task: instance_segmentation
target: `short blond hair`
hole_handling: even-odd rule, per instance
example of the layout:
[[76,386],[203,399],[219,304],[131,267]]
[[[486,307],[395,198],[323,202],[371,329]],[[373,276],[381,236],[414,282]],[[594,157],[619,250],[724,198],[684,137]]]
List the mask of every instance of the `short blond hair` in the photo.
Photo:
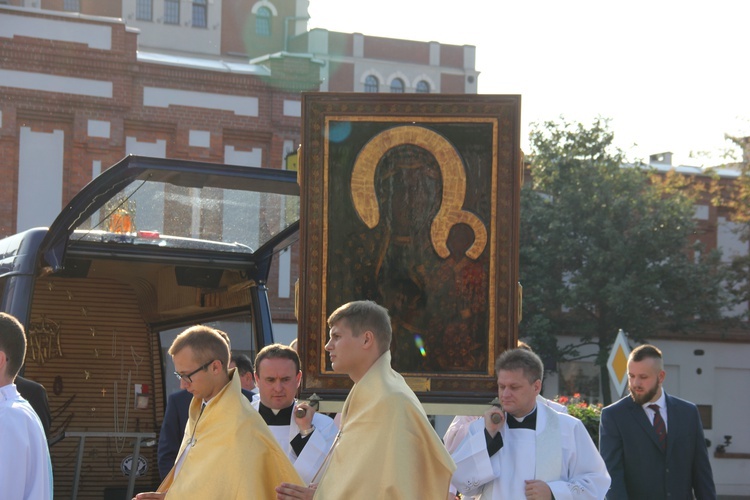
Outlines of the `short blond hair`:
[[173,356],[186,347],[191,347],[196,362],[202,364],[217,360],[221,361],[223,367],[226,372],[230,357],[230,348],[227,340],[228,336],[219,330],[203,325],[196,325],[185,330],[177,336],[169,349],[168,353]]
[[389,350],[392,337],[392,333],[391,320],[387,309],[372,301],[366,300],[350,302],[339,307],[330,315],[327,321],[329,328],[340,321],[346,321],[347,325],[352,331],[352,336],[357,337],[365,331],[372,331],[377,341],[379,349],[381,354]]

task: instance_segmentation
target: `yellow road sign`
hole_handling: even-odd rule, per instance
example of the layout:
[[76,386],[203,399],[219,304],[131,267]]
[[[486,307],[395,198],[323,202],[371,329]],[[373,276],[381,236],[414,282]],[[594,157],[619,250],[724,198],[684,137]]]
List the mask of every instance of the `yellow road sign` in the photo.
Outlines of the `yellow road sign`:
[[610,377],[615,386],[617,393],[621,396],[627,384],[627,362],[630,352],[625,333],[620,329],[613,345],[607,362],[607,366]]

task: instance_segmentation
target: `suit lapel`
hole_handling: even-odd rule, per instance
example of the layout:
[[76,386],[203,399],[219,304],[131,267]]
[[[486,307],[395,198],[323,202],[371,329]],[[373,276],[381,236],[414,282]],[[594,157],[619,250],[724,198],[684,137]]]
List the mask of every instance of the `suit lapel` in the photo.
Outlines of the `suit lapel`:
[[[661,452],[661,448],[659,445],[658,437],[653,426],[642,407],[630,399],[629,409],[632,413],[634,419],[649,437],[658,450]],[[669,440],[669,432],[667,435]]]
[[678,412],[674,398],[665,392],[665,398],[667,410],[667,417],[668,421],[667,430],[667,454],[671,451],[674,442],[679,434],[679,419],[674,418],[670,418],[670,416],[676,415]]

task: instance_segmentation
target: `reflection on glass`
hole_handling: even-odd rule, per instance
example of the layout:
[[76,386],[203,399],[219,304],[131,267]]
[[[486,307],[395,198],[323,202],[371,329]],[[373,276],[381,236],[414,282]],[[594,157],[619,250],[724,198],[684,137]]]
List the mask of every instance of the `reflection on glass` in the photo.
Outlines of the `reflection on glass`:
[[104,207],[78,226],[73,240],[108,243],[154,245],[165,247],[215,250],[244,253],[251,253],[299,218],[299,198],[294,196],[210,187],[205,188],[176,186],[162,182],[140,181],[128,186],[114,196]]

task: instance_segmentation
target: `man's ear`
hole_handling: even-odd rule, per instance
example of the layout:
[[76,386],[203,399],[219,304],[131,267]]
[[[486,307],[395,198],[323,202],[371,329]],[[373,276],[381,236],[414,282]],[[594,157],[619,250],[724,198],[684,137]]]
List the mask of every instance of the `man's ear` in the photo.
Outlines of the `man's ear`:
[[538,380],[538,379],[534,382],[533,386],[535,391],[537,395],[541,393],[541,388],[542,384],[541,380]]
[[7,368],[7,356],[4,351],[0,350],[0,380],[1,380],[5,377]]
[[363,337],[363,341],[362,346],[366,349],[371,349],[375,348],[375,337],[373,331],[367,330],[361,334]]

